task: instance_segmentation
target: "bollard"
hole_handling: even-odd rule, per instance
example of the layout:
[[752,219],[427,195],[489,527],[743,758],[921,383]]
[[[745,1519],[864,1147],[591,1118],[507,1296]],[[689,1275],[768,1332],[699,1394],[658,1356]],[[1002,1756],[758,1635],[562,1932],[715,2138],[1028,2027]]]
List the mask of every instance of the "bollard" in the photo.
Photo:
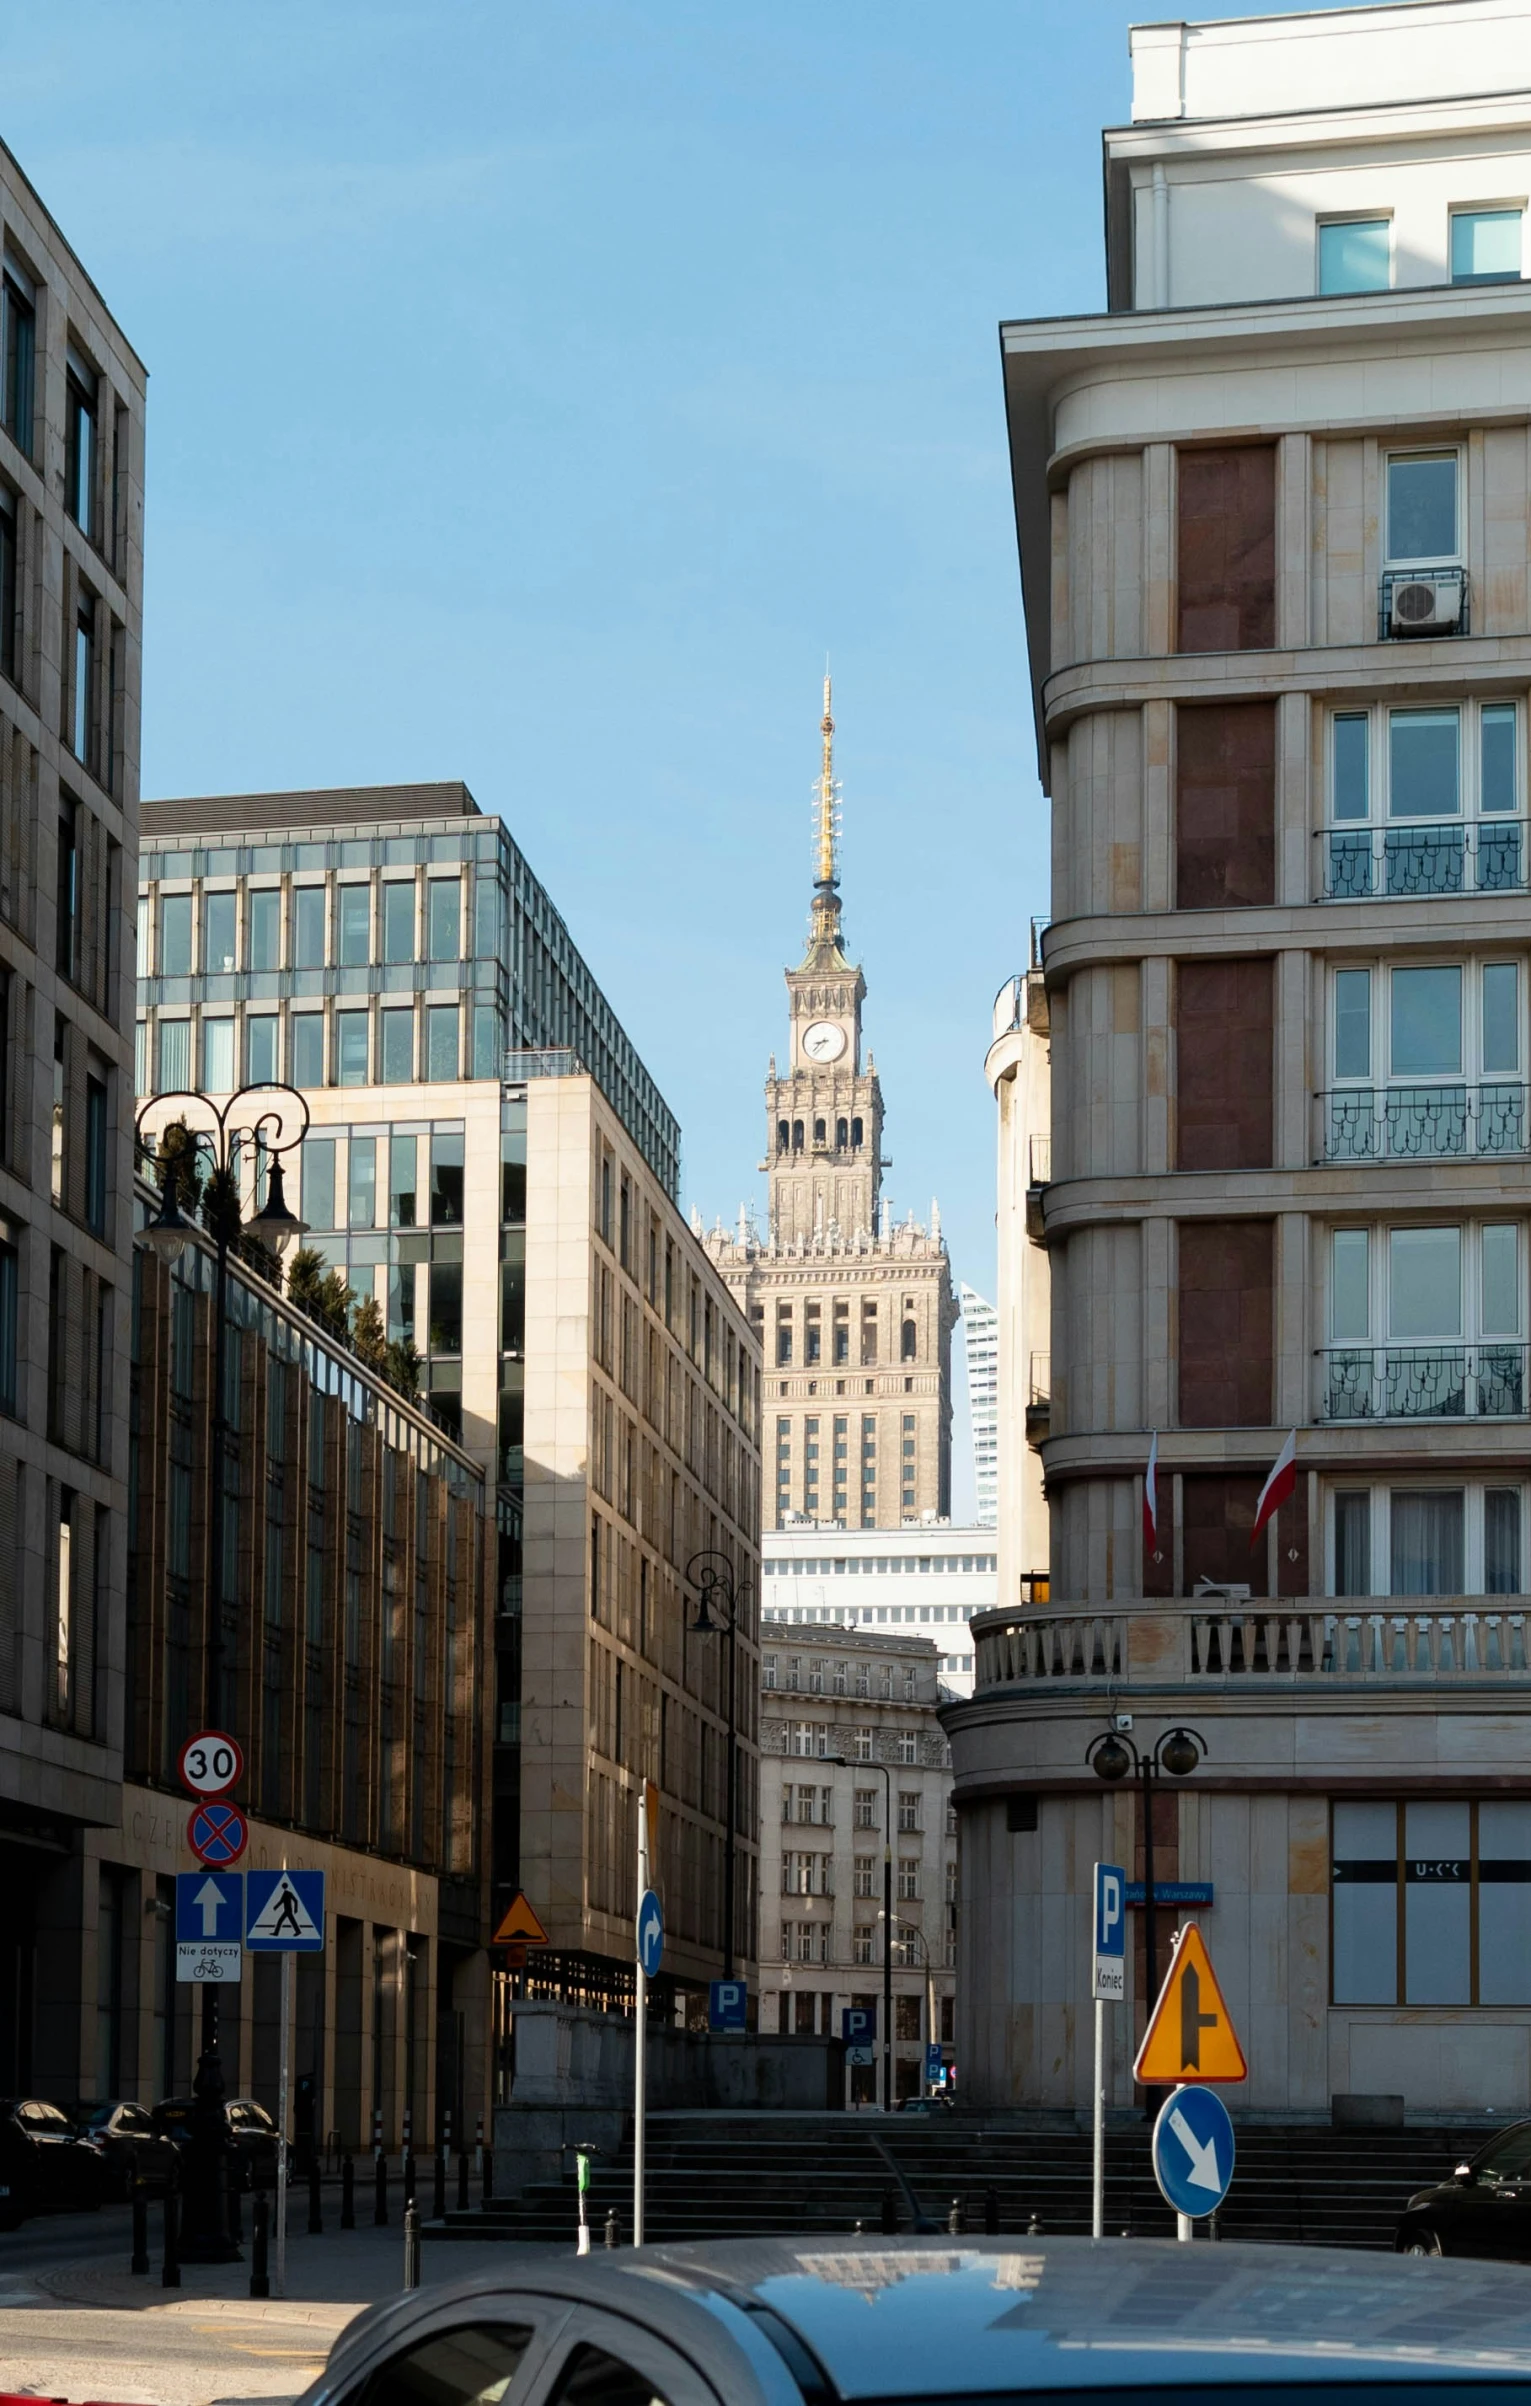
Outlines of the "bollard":
[[178,2198],[173,2187],[167,2187],[164,2199],[164,2241],[161,2279],[163,2287],[181,2287],[181,2275],[178,2250],[179,2232]]
[[404,2269],[403,2286],[405,2290],[417,2289],[420,2284],[420,2235],[418,2209],[412,2205],[405,2208],[404,2219]]
[[[243,2238],[241,2196],[241,2189],[230,2176],[226,2186],[226,2226],[230,2239],[237,2244],[241,2243]],[[225,2163],[226,2172],[232,2173],[232,2168]]]
[[1044,2235],[1042,2222],[1039,2214],[1034,2210],[1027,2227],[1027,2236],[1036,2237]]
[[442,2147],[438,2145],[434,2160],[433,2173],[433,2218],[439,2222],[445,2216],[445,2182],[446,2158]]
[[466,2152],[459,2154],[458,2161],[457,2194],[456,2202],[458,2211],[467,2211],[469,2206],[469,2176],[470,2160]]
[[616,2249],[620,2243],[619,2221],[616,2211],[613,2209],[608,2211],[604,2226],[604,2244],[607,2249]]
[[380,2157],[383,2153],[383,2123],[382,2108],[376,2107],[373,2113],[373,2121],[372,2142],[374,2155]]
[[882,2195],[880,2227],[883,2234],[895,2234],[898,2228],[897,2205],[897,2191],[891,2183],[884,2187]]
[[947,2229],[950,2235],[961,2235],[965,2229],[965,2219],[963,2203],[960,2197],[953,2197],[949,2209]]
[[483,2118],[480,2114],[476,2120],[475,2157],[476,2163],[481,2169],[484,2151],[484,2127]]
[[1208,2237],[1211,2242],[1218,2242],[1220,2235],[1218,2224],[1219,2220],[1218,2210],[1214,2209],[1208,2218]]
[[355,2173],[354,2160],[349,2150],[342,2157],[342,2196],[340,2218],[340,2229],[345,2230],[355,2229]]
[[487,2146],[482,2150],[481,2169],[481,2203],[487,2204],[493,2201],[493,2149]]
[[403,2108],[401,2146],[401,2154],[409,2154],[412,2150],[412,2108],[407,2105]]
[[415,2156],[411,2147],[404,2157],[402,2167],[403,2200],[406,2207],[413,2205],[417,2202],[417,2168]]
[[323,2223],[321,2207],[321,2172],[317,2156],[310,2166],[308,2187],[309,2191],[309,2206],[307,2230],[310,2235],[318,2235],[323,2233]]
[[387,2160],[380,2153],[375,2160],[374,2201],[374,2227],[384,2227],[388,2221],[387,2184]]
[[991,2185],[986,2188],[984,2194],[984,2226],[986,2234],[997,2234],[1000,2229],[999,2202],[997,2188]]
[[135,2179],[132,2194],[132,2256],[129,2270],[133,2275],[146,2274],[150,2271],[148,2247],[148,2224],[147,2201],[140,2181]]
[[865,2226],[863,2220],[857,2219],[853,2226],[853,2236],[860,2238],[865,2236]]
[[261,2299],[269,2298],[271,2292],[268,2265],[269,2209],[264,2190],[256,2193],[252,2209],[252,2259],[249,2286],[250,2297]]

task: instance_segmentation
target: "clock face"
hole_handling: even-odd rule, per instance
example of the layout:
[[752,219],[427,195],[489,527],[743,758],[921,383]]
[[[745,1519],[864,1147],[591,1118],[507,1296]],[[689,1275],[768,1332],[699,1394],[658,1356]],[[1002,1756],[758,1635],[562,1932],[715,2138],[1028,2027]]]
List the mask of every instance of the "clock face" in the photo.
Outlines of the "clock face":
[[812,1023],[803,1031],[802,1050],[809,1059],[818,1063],[830,1063],[840,1058],[846,1048],[846,1035],[842,1028],[832,1023],[820,1021]]

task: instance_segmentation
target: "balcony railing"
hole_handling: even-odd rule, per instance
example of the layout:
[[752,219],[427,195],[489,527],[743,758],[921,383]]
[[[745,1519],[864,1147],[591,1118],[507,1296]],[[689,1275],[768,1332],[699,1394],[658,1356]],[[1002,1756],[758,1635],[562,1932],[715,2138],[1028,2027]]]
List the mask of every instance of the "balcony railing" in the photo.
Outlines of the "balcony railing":
[[1528,1152],[1526,1089],[1523,1082],[1508,1079],[1473,1085],[1462,1083],[1338,1089],[1321,1093],[1323,1158],[1330,1162],[1517,1156]]
[[1251,1681],[1408,1681],[1531,1681],[1527,1611],[1519,1599],[1445,1599],[1422,1606],[1418,1598],[1302,1599],[1218,1610],[1147,1603],[1136,1609],[1067,1608],[1037,1611],[1000,1610],[974,1618],[976,1690],[1009,1687],[1055,1694],[1061,1683],[1110,1691],[1138,1677],[1158,1687],[1179,1682],[1192,1686]]
[[1326,897],[1342,899],[1525,890],[1527,882],[1526,821],[1507,818],[1491,820],[1399,823],[1324,830]]
[[1521,1343],[1495,1340],[1472,1343],[1343,1346],[1324,1349],[1322,1416],[1328,1422],[1428,1418],[1511,1418],[1525,1415],[1527,1347]]

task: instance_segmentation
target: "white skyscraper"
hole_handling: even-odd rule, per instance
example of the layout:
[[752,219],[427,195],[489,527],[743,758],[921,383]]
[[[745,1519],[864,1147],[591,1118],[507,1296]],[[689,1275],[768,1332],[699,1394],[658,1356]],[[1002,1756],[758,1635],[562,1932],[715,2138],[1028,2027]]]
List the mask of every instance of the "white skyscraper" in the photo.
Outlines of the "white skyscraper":
[[965,1283],[960,1288],[961,1309],[966,1335],[967,1368],[976,1480],[976,1524],[983,1527],[998,1526],[998,1359],[999,1323],[996,1308]]

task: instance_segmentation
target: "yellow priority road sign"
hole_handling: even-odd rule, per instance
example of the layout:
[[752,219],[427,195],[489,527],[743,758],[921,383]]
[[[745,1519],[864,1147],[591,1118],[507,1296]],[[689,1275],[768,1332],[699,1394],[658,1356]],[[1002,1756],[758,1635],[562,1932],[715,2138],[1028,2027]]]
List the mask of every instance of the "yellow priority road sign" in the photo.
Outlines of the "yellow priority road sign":
[[518,1890],[494,1934],[492,1943],[496,1945],[514,1944],[544,1946],[548,1943],[546,1933],[523,1891]]
[[1140,2084],[1231,2083],[1247,2079],[1247,2064],[1198,1926],[1189,1922],[1177,1935],[1174,1955],[1134,2065],[1134,2077]]

